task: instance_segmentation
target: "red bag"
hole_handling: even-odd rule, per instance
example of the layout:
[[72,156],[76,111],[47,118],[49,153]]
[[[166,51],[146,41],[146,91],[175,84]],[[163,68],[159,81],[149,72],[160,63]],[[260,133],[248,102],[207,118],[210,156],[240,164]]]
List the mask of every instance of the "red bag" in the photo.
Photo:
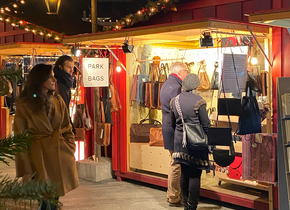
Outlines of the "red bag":
[[241,180],[242,178],[242,157],[236,156],[235,155],[235,159],[234,161],[229,167],[229,178],[235,179],[237,180]]

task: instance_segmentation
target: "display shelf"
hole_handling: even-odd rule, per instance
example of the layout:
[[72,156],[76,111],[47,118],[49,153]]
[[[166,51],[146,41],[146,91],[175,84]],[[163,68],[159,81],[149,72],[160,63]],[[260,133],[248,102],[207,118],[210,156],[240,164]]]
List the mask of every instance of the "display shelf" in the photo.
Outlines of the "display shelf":
[[252,188],[261,190],[265,191],[269,191],[269,185],[267,184],[261,184],[253,181],[247,180],[239,180],[228,178],[226,178],[218,177],[219,182],[220,181],[224,181],[229,183],[236,184],[243,186],[250,187]]

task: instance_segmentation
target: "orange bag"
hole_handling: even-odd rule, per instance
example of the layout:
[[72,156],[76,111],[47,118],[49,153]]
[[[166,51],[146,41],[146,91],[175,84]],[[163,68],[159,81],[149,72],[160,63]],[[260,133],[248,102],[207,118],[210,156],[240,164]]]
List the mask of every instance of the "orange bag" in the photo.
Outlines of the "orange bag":
[[150,135],[149,139],[150,137],[149,145],[152,146],[164,146],[164,144],[162,132],[162,128],[161,127],[159,128],[150,128]]
[[110,143],[111,125],[110,123],[105,123],[105,118],[103,102],[101,100],[101,122],[96,122],[95,131],[96,137],[95,135],[95,140],[98,145],[104,146],[108,146]]
[[206,71],[206,66],[203,60],[202,62],[201,60],[199,70],[198,69],[198,74],[197,74],[199,78],[200,82],[200,86],[197,89],[197,90],[206,91],[210,89],[210,84],[211,86],[210,81],[208,75]]

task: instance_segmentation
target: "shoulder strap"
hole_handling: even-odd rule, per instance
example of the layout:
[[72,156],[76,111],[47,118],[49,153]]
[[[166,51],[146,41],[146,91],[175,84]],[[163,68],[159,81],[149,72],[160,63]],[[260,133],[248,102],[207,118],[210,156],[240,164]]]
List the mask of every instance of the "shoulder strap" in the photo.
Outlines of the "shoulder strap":
[[179,100],[179,96],[181,95],[178,95],[177,97],[176,95],[175,102],[176,109],[182,121],[183,127],[183,139],[182,143],[183,147],[186,147],[187,146],[186,135],[186,130],[183,116],[180,105]]

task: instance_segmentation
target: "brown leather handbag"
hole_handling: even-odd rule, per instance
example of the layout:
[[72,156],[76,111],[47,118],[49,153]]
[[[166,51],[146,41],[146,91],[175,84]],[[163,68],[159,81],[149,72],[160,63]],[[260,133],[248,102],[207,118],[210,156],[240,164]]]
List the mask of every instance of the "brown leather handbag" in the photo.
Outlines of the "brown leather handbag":
[[140,74],[141,68],[139,64],[136,69],[136,71],[134,75],[132,77],[131,93],[130,96],[131,94],[131,102],[133,101],[137,101],[137,93],[138,77],[138,70]]
[[[169,74],[169,67],[167,62],[164,66],[164,64],[161,64],[161,68],[160,70],[159,77],[158,82],[159,80],[158,88],[158,92],[157,105],[157,109],[161,110],[162,108],[162,106],[160,100],[160,91],[162,87],[162,86],[167,79],[167,78]],[[163,74],[162,72],[163,69]]]
[[152,146],[164,146],[164,144],[162,132],[162,127],[158,128],[150,128],[150,133],[149,140],[150,138],[149,145]]
[[154,106],[154,85],[156,81],[157,77],[157,68],[158,68],[155,64],[155,67],[152,63],[150,66],[150,70],[149,77],[151,73],[151,78],[149,82],[146,82],[145,87],[145,105],[148,109],[149,108],[153,109],[158,108]]
[[[140,123],[135,123],[131,125],[130,130],[130,142],[141,143],[149,143],[150,139],[150,129],[153,128],[161,128],[162,126],[161,122],[157,121],[159,120],[151,119],[144,119],[139,122]],[[145,124],[146,121],[150,121],[150,123],[149,124]]]
[[110,123],[106,123],[105,120],[105,116],[103,103],[101,100],[101,122],[96,122],[95,131],[95,140],[98,145],[104,146],[108,146],[110,143],[111,125]]
[[75,140],[84,140],[85,138],[85,129],[83,128],[75,128]]
[[196,89],[198,90],[205,91],[209,90],[211,85],[210,82],[208,75],[206,71],[206,66],[204,61],[201,61],[200,64],[199,71],[198,69],[198,74],[197,74],[199,78],[200,82],[200,86]]

